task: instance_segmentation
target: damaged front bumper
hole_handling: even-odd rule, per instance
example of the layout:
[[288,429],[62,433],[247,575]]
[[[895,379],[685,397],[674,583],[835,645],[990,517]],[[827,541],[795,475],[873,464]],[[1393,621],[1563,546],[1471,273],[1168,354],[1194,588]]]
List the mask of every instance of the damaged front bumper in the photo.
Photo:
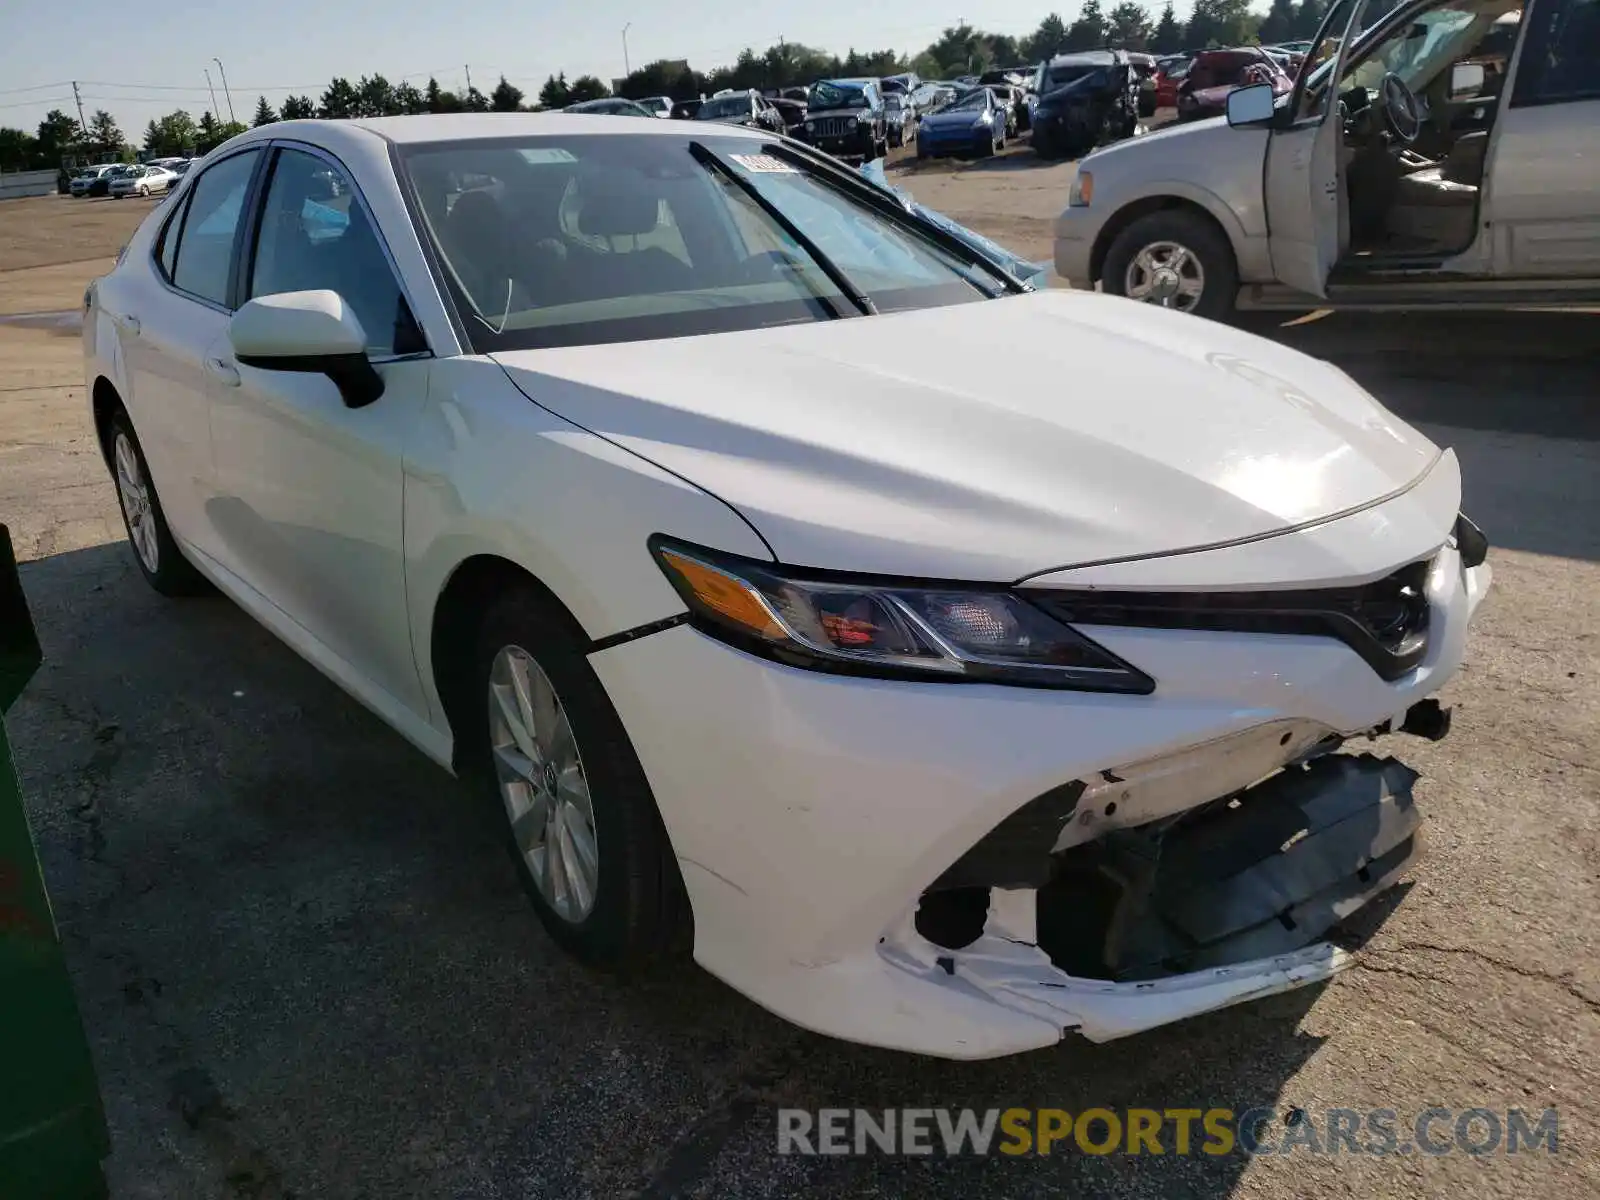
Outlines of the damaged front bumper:
[[980,1059],[1051,1046],[1068,1032],[1103,1041],[1332,977],[1350,957],[1324,939],[1414,863],[1420,845],[1410,770],[1393,759],[1347,752],[1355,738],[1404,730],[1438,736],[1443,722],[1414,719],[1460,664],[1469,619],[1489,586],[1488,564],[1468,565],[1452,541],[1433,556],[1425,587],[1431,614],[1426,657],[1399,677],[1386,679],[1338,638],[1229,629],[1094,627],[1094,639],[1160,681],[1153,696],[1098,695],[982,685],[954,686],[832,676],[754,658],[683,625],[593,654],[589,659],[624,720],[673,842],[694,912],[696,961],[746,995],[797,1025],[847,1040],[949,1058]]
[[[1328,978],[1351,959],[1321,938],[1407,872],[1420,852],[1420,818],[1411,795],[1416,773],[1392,758],[1334,753],[1307,758],[1339,741],[1329,730],[1280,721],[1148,762],[1111,769],[1040,797],[1001,825],[935,882],[912,915],[880,947],[885,957],[905,972],[962,981],[995,1001],[1102,1042],[1221,1007]],[[1216,800],[1195,806],[1196,788],[1219,788]]]

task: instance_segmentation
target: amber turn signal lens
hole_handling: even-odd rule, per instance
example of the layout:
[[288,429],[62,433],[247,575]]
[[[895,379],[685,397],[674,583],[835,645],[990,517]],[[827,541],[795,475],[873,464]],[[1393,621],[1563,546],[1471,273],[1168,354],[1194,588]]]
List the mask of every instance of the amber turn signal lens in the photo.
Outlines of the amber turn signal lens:
[[661,549],[659,556],[664,565],[674,572],[701,606],[720,617],[764,638],[780,639],[786,636],[764,601],[743,582],[720,570],[667,549]]

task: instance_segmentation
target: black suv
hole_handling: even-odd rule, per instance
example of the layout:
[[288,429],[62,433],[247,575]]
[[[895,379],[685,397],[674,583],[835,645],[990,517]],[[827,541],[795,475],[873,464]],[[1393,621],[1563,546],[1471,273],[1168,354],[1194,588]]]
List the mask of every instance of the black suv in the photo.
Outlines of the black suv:
[[878,81],[870,79],[820,80],[809,89],[805,124],[795,131],[806,142],[837,157],[869,161],[885,156],[888,146],[888,125],[885,106]]
[[1036,79],[1037,100],[1033,114],[1033,144],[1037,153],[1046,158],[1078,158],[1097,146],[1133,135],[1141,119],[1154,115],[1157,100],[1153,80],[1124,50],[1099,50],[1057,56],[1040,65]]

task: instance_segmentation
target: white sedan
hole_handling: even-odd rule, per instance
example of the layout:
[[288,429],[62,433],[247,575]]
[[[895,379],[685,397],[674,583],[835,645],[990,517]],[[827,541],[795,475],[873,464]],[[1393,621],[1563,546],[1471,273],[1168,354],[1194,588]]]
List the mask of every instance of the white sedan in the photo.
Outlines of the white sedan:
[[620,969],[686,949],[719,977],[791,1021],[844,1039],[970,1059],[1053,1045],[1068,1030],[1099,1041],[1329,977],[1349,960],[1327,936],[1412,864],[1418,823],[1410,771],[1393,758],[1340,752],[1346,738],[1446,730],[1434,695],[1460,666],[1468,621],[1490,582],[1483,536],[1461,516],[1458,463],[1330,365],[1235,330],[1090,292],[1036,291],[853,171],[764,131],[644,119],[492,114],[280,123],[240,134],[191,172],[89,294],[84,344],[91,407],[141,572],[169,596],[217,587],[498,810],[533,906],[555,940],[587,963]]
[[171,190],[182,176],[165,165],[134,165],[112,179],[109,186],[109,193],[112,198],[120,199],[132,196],[147,197],[158,193],[163,194]]

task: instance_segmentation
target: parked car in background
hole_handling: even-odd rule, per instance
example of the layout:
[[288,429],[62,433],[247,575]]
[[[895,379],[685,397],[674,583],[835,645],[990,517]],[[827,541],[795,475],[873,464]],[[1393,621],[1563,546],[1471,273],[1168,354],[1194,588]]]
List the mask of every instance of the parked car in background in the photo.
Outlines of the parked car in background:
[[1027,113],[1023,89],[1007,84],[984,85],[994,95],[997,105],[1004,114],[1006,121],[1006,130],[1008,138],[1014,138],[1030,119]]
[[123,177],[132,169],[135,164],[117,164],[98,174],[90,181],[86,194],[90,197],[100,197],[109,196],[112,184],[117,180]]
[[562,111],[573,113],[605,115],[630,116],[654,118],[657,114],[633,101],[619,97],[607,97],[588,101],[576,103],[565,107]]
[[899,147],[907,145],[915,140],[918,124],[918,114],[908,94],[891,92],[884,97],[889,147]]
[[[1462,516],[1460,463],[1330,364],[1265,339],[1089,292],[1030,288],[974,247],[813,149],[733,126],[589,121],[569,114],[460,114],[297,123],[292,141],[266,125],[225,142],[140,229],[83,300],[84,405],[124,517],[134,569],[165,597],[217,589],[460,782],[459,843],[478,844],[481,801],[553,946],[617,975],[685,956],[781,1017],[821,1034],[916,1053],[977,1060],[1057,1045],[1068,1033],[1101,1042],[1328,979],[1354,960],[1337,927],[1413,871],[1421,845],[1413,772],[1388,754],[1460,668],[1491,574],[1484,537]],[[268,730],[307,795],[339,788],[341,771],[285,721]],[[458,917],[502,915],[495,888],[458,887]],[[1112,381],[1103,399],[1017,381]],[[137,606],[117,578],[79,604]]]
[[784,131],[792,136],[802,136],[804,123],[808,109],[804,100],[797,100],[785,97],[778,97],[769,101],[782,120]]
[[[1305,69],[1287,97],[1267,83],[1238,88],[1226,100],[1227,120],[1184,124],[1096,153],[1083,162],[1056,228],[1056,269],[1073,283],[1213,317],[1226,317],[1238,306],[1282,309],[1472,307],[1600,304],[1600,173],[1576,165],[1600,162],[1600,2],[1585,0],[1411,0],[1393,6],[1360,1],[1334,9],[1308,60],[1325,64]],[[1482,57],[1485,46],[1503,44],[1508,21],[1516,26],[1507,90],[1493,90]]]
[[174,164],[170,169],[181,178],[184,175],[193,167],[197,159],[184,159]]
[[673,106],[672,98],[665,96],[654,96],[640,99],[636,101],[641,107],[646,109],[659,118],[670,118]]
[[982,86],[970,89],[945,108],[923,117],[918,127],[917,156],[919,160],[953,156],[987,157],[1005,148],[1007,137],[1007,113],[990,89]]
[[1175,108],[1177,101],[1177,90],[1187,72],[1192,61],[1192,56],[1180,54],[1164,57],[1158,60],[1156,79],[1158,108]]
[[888,129],[887,110],[877,81],[870,79],[819,80],[808,92],[808,111],[802,131],[803,140],[836,157],[867,161],[882,157],[888,149]]
[[787,128],[782,116],[769,100],[753,89],[716,96],[707,100],[695,114],[695,120],[766,129],[774,133],[785,133]]
[[671,119],[693,119],[704,102],[703,98],[692,99],[674,102],[670,114]]
[[1200,120],[1223,115],[1229,93],[1237,87],[1264,82],[1272,88],[1274,95],[1286,95],[1293,87],[1292,81],[1275,60],[1259,47],[1240,47],[1231,49],[1204,51],[1196,56],[1177,91],[1177,116],[1180,121]]
[[180,176],[168,167],[146,164],[130,166],[124,173],[113,178],[110,183],[109,193],[113,199],[120,199],[131,196],[146,197],[167,192],[178,182]]
[[[96,182],[107,176],[118,164],[103,164],[84,168],[71,178],[69,185],[70,196],[82,198],[89,195]],[[109,182],[97,194],[104,195],[109,194]]]
[[1134,135],[1141,119],[1155,113],[1156,90],[1147,88],[1125,52],[1099,50],[1059,56],[1039,66],[1036,89],[1039,95],[1033,109],[1033,147],[1044,158],[1073,158],[1088,153],[1092,148]]

